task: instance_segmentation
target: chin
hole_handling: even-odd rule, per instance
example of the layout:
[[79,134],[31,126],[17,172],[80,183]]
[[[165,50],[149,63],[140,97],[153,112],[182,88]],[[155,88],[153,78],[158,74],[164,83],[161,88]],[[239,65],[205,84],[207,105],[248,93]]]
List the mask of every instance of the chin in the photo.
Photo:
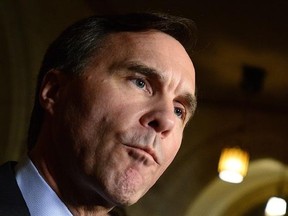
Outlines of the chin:
[[120,206],[129,206],[135,204],[139,199],[143,197],[147,190],[144,190],[143,192],[143,188],[136,190],[138,189],[131,190],[131,188],[128,189],[130,190],[123,190],[123,187],[122,190],[117,189],[112,193],[114,194],[110,194],[110,201],[115,204],[113,205]]
[[130,206],[136,203],[142,196],[132,197],[126,197],[128,196],[119,197],[119,196],[115,199],[114,197],[115,202],[114,202],[116,206],[121,206],[125,207],[126,206]]

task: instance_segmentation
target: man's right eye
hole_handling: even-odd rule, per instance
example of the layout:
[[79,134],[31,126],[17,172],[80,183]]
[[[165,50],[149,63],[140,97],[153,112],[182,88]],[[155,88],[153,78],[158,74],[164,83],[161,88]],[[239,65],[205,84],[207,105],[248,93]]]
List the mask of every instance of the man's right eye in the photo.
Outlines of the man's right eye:
[[143,92],[147,92],[150,96],[153,92],[153,91],[151,87],[149,82],[144,78],[139,77],[135,77],[130,79],[133,84],[139,89],[145,91]]

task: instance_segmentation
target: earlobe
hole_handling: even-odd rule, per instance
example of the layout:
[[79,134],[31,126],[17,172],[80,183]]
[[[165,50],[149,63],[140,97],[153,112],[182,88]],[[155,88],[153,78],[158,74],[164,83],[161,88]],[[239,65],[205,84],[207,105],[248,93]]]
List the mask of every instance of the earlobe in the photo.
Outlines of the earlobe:
[[47,73],[44,78],[39,92],[39,100],[40,104],[43,108],[45,110],[49,113],[52,114],[54,113],[55,105],[57,102],[59,95],[61,87],[63,84],[63,80],[62,82],[63,77],[63,73],[58,70],[53,69],[48,72]]

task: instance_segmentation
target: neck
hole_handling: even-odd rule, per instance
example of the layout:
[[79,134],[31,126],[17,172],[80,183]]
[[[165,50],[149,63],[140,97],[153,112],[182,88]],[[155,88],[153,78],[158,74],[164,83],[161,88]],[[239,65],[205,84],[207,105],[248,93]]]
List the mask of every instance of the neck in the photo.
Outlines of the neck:
[[68,206],[68,207],[74,216],[107,216],[109,215],[109,211],[107,211],[107,209],[100,206],[94,206],[91,208],[83,207],[79,207],[79,205],[76,209],[75,206]]
[[106,200],[98,193],[87,186],[81,182],[81,179],[77,179],[75,175],[73,175],[74,170],[66,170],[64,166],[55,158],[49,156],[49,149],[42,148],[37,144],[29,153],[29,157],[39,172],[48,184],[55,192],[72,213],[73,215],[78,216],[83,215],[87,216],[91,215],[102,216],[108,215],[109,211],[113,208],[113,205]]

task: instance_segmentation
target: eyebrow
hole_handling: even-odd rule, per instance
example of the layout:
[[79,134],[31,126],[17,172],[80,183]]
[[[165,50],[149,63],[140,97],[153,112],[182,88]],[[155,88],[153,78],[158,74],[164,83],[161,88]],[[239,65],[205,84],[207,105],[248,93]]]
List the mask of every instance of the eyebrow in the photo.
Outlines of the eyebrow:
[[[125,67],[132,71],[142,74],[148,77],[155,78],[161,82],[161,81],[165,80],[165,77],[155,69],[151,67],[149,67],[141,63],[133,61],[134,62],[129,62],[123,66]],[[190,93],[184,93],[186,94],[179,96],[182,98],[183,98],[185,105],[187,108],[188,115],[189,119],[186,121],[189,121],[194,114],[197,106],[197,97],[194,95]]]
[[143,64],[135,62],[130,62],[127,64],[127,68],[132,71],[139,73],[148,77],[155,78],[160,81],[165,79],[164,76],[159,73],[158,70],[155,69],[151,67],[149,67]]
[[197,99],[196,95],[192,95],[191,93],[187,93],[184,95],[184,99],[187,105],[186,105],[188,109],[189,117],[188,122],[194,114],[196,110],[197,104]]

